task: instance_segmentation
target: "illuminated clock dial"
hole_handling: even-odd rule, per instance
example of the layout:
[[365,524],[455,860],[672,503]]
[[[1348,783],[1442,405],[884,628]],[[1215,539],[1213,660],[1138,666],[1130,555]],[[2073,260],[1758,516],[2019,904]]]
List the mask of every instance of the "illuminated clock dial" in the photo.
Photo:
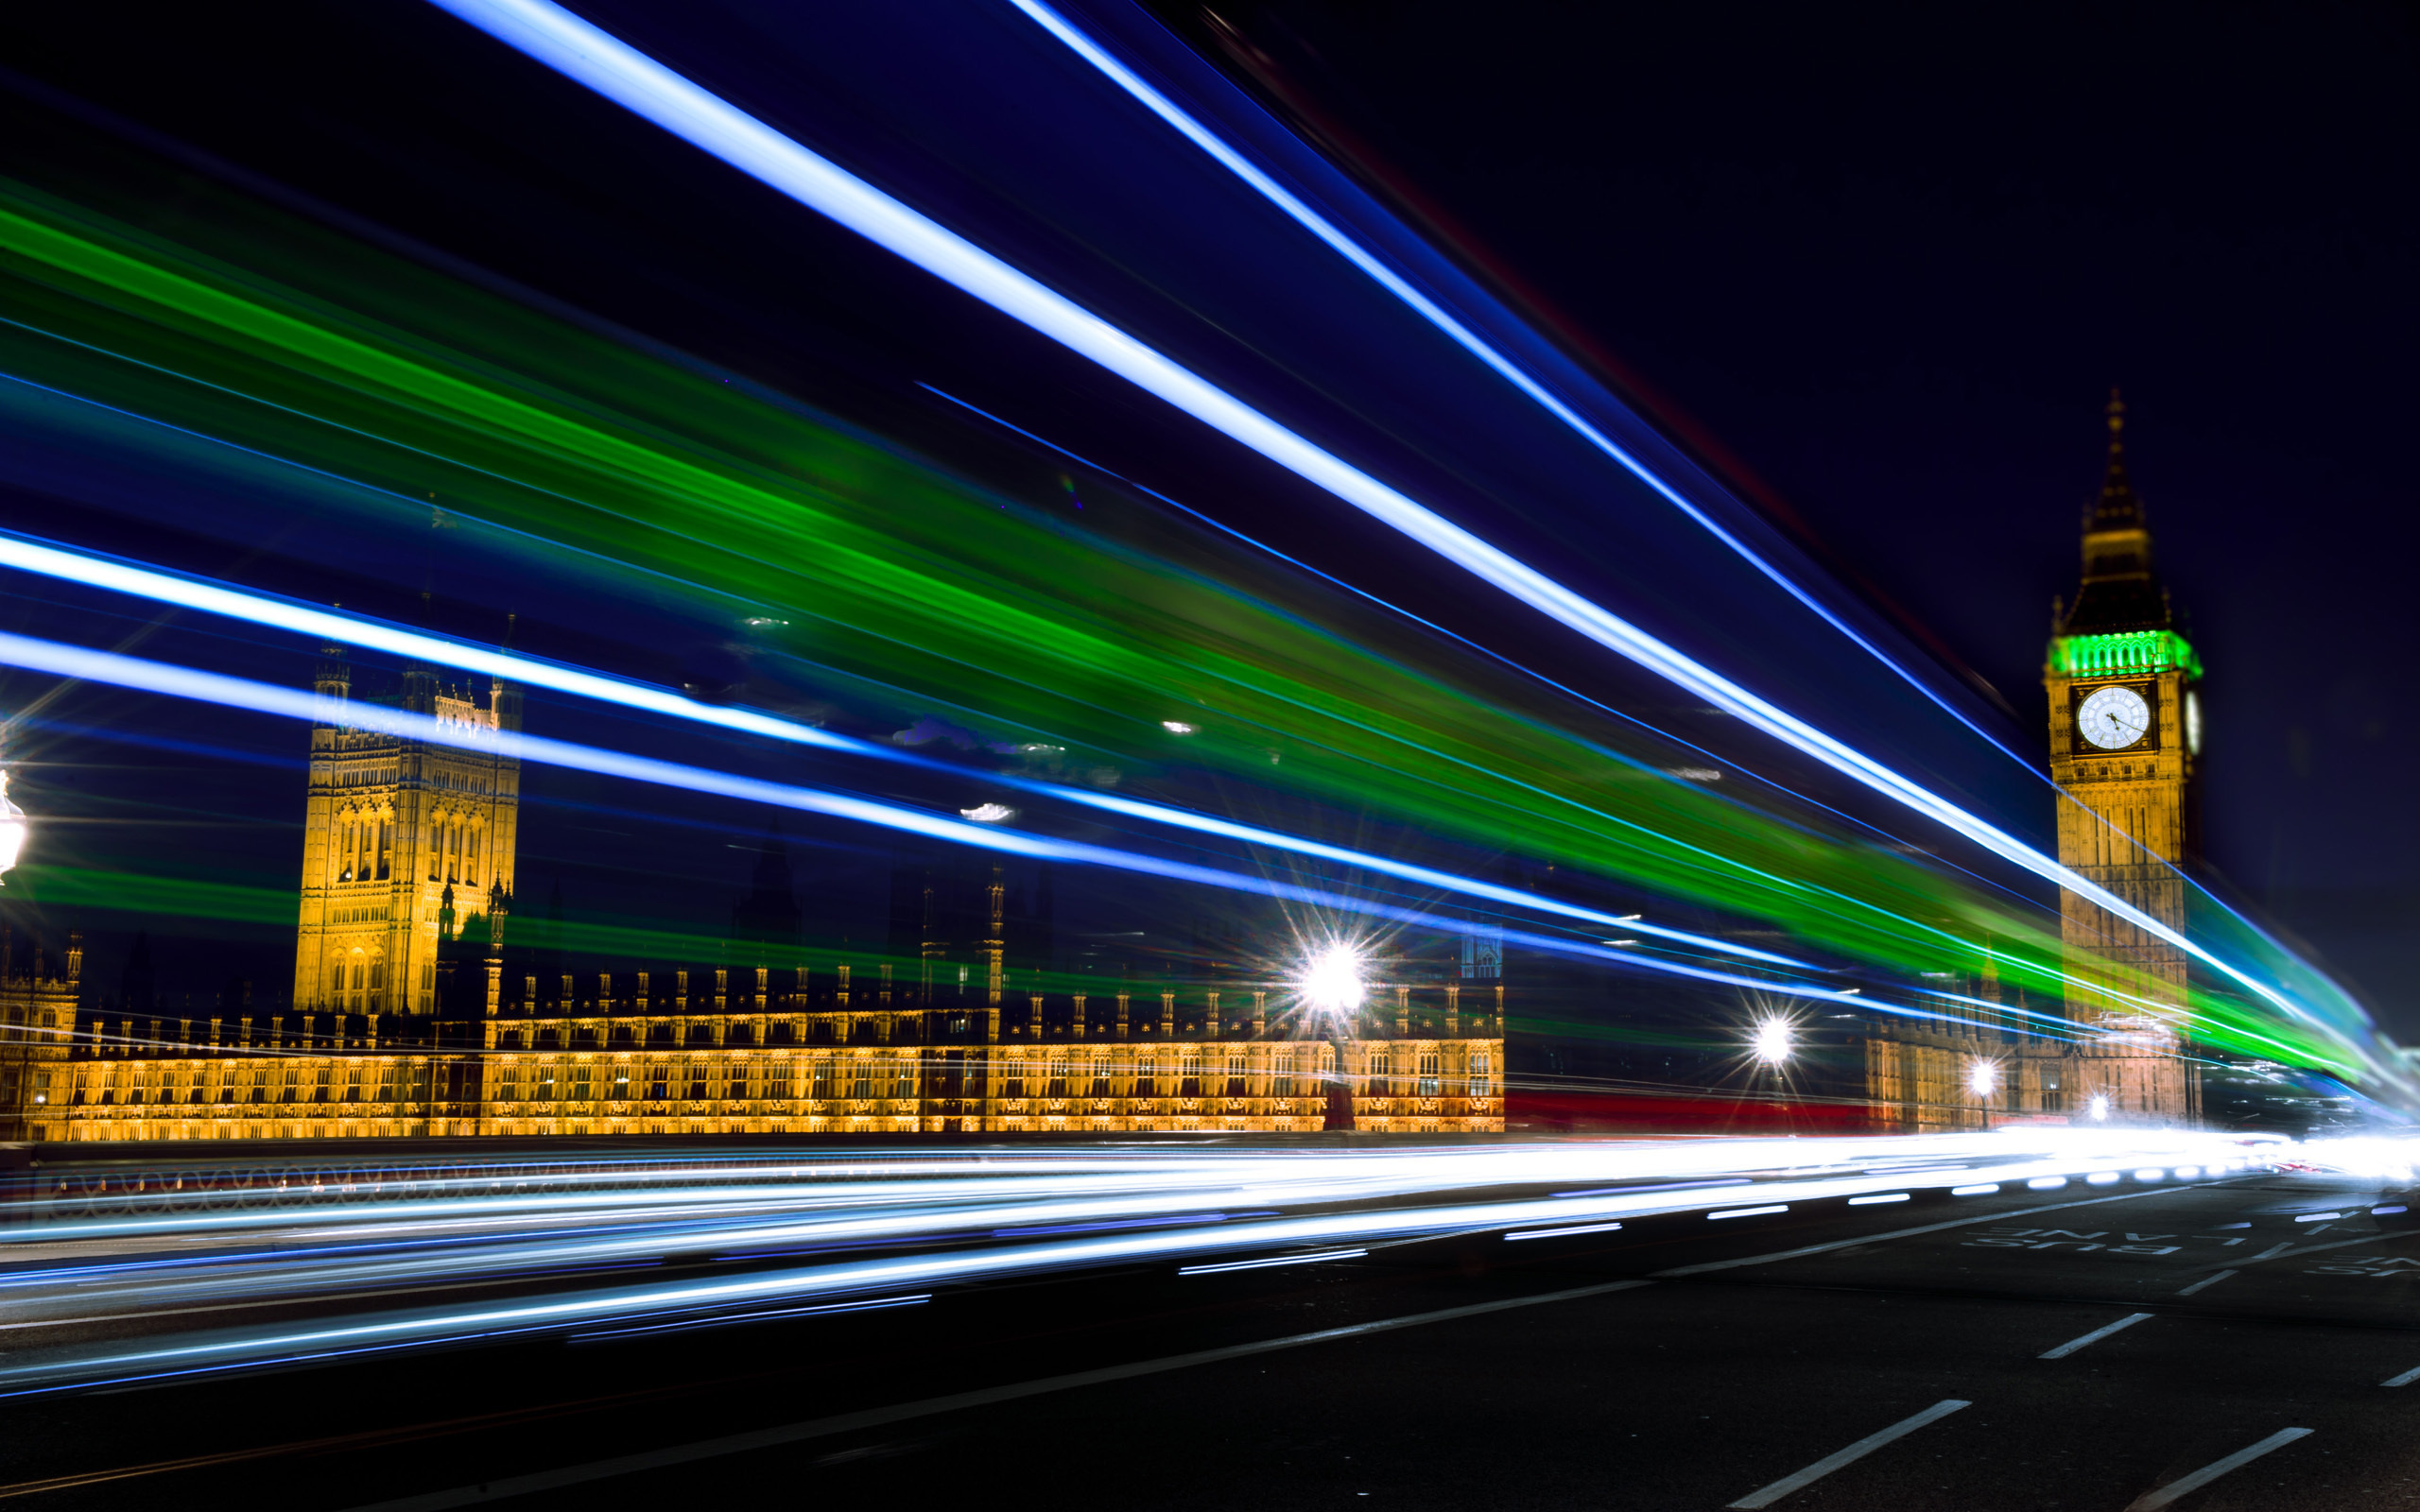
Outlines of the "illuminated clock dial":
[[2134,745],[2143,738],[2149,730],[2151,715],[2150,707],[2140,694],[2131,688],[2112,686],[2099,689],[2086,697],[2077,711],[2077,727],[2085,740],[2098,748],[2116,750]]

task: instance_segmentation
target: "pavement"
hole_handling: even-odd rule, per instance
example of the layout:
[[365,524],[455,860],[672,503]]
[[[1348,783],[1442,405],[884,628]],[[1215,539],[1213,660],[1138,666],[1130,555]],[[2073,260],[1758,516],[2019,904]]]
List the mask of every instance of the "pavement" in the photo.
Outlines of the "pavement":
[[1270,1508],[2070,1508],[2134,1512],[2420,1507],[2419,1242],[2398,1194],[2340,1177],[2271,1173],[2200,1184],[1999,1194],[1732,1218],[1673,1213],[1612,1230],[1520,1240],[1491,1234],[1190,1274],[1171,1263],[994,1284],[898,1304],[706,1328],[497,1341],[412,1353],[302,1361],[233,1377],[14,1400],[0,1444],[0,1499],[32,1507],[579,1508],[744,1504]]

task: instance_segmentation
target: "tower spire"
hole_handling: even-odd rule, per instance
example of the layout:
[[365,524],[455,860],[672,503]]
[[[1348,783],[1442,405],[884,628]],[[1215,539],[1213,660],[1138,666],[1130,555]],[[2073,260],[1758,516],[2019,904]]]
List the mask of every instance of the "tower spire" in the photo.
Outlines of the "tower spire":
[[2107,468],[2100,496],[2090,512],[2087,531],[2139,529],[2145,524],[2141,504],[2132,489],[2125,466],[2123,437],[2125,407],[2119,389],[2113,386],[2105,413],[2109,435]]

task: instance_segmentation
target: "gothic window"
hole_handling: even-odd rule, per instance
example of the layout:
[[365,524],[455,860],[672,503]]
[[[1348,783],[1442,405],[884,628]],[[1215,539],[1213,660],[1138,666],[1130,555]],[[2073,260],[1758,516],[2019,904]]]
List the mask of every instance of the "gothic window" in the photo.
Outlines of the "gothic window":
[[579,1064],[575,1071],[571,1096],[577,1101],[586,1102],[592,1099],[592,1068],[586,1064]]
[[556,1096],[557,1069],[551,1064],[540,1067],[535,1074],[536,1085],[533,1090],[535,1097],[543,1101],[552,1101]]
[[1230,1098],[1247,1096],[1247,1064],[1245,1055],[1240,1052],[1232,1052],[1228,1057],[1226,1095]]
[[1389,1080],[1392,1071],[1390,1052],[1382,1049],[1372,1053],[1367,1065],[1367,1078],[1365,1095],[1382,1097],[1390,1094]]
[[1471,1055],[1468,1067],[1468,1097],[1480,1098],[1489,1096],[1489,1058],[1484,1052]]
[[1049,1064],[1046,1096],[1052,1099],[1064,1099],[1067,1095],[1067,1063],[1063,1060],[1055,1060]]
[[791,1068],[787,1062],[779,1062],[770,1069],[767,1091],[768,1097],[776,1101],[788,1101],[792,1095]]
[[1431,1098],[1440,1096],[1441,1074],[1440,1056],[1435,1052],[1425,1053],[1419,1057],[1417,1096]]
[[1096,1098],[1106,1098],[1112,1095],[1111,1063],[1106,1057],[1094,1060],[1091,1095]]
[[1200,1052],[1186,1052],[1183,1058],[1181,1068],[1181,1080],[1177,1094],[1180,1098],[1199,1098],[1201,1094],[1201,1065]]
[[349,1068],[345,1094],[345,1102],[360,1102],[363,1096],[363,1071],[358,1068]]
[[1138,1098],[1151,1098],[1158,1095],[1156,1090],[1157,1082],[1155,1063],[1148,1057],[1138,1062],[1133,1095]]
[[902,1057],[895,1063],[895,1082],[893,1096],[902,1099],[913,1098],[917,1091],[916,1061]]
[[517,1066],[509,1065],[501,1069],[497,1079],[496,1099],[502,1102],[518,1102],[520,1094],[520,1072]]
[[390,874],[392,822],[382,818],[378,825],[378,846],[375,877],[379,880],[388,880]]
[[852,1080],[850,1095],[855,1100],[866,1100],[874,1095],[872,1086],[872,1067],[869,1059],[857,1058],[852,1063]]
[[744,1100],[748,1095],[747,1071],[743,1065],[735,1064],[730,1068],[727,1097],[734,1100]]

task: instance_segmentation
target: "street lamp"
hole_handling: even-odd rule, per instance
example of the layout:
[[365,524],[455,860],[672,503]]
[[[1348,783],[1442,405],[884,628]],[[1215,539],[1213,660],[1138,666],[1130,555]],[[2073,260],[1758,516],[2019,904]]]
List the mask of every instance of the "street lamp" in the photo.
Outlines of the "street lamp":
[[1970,1064],[1967,1076],[1968,1089],[1978,1097],[1988,1099],[1996,1089],[1996,1069],[1995,1063],[1987,1059],[1976,1058]]
[[1336,941],[1313,953],[1305,963],[1295,984],[1299,996],[1315,1011],[1341,1018],[1358,1009],[1366,999],[1366,988],[1361,976],[1362,957],[1351,945]]
[[1750,1040],[1752,1058],[1765,1066],[1777,1067],[1789,1060],[1794,1050],[1793,1025],[1786,1015],[1769,1014],[1757,1019],[1752,1027]]
[[2106,1093],[2095,1092],[2088,1098],[2087,1108],[2089,1117],[2096,1122],[2105,1121],[2109,1115],[2110,1100]]
[[5,872],[16,866],[28,833],[28,825],[24,812],[7,798],[7,771],[0,767],[0,885],[5,885]]

